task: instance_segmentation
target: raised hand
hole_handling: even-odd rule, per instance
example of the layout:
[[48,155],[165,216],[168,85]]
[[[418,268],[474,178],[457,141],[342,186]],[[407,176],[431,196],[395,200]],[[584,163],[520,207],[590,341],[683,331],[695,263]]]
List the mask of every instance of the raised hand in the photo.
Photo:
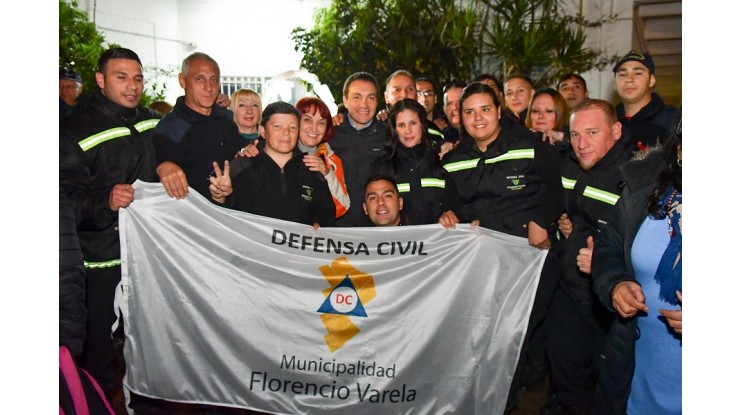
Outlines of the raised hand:
[[580,249],[576,259],[577,265],[580,271],[587,274],[591,274],[591,270],[592,256],[594,246],[593,237],[589,236],[586,241],[586,247]]
[[224,162],[224,170],[222,172],[217,162],[213,161],[214,175],[209,178],[210,182],[209,189],[212,198],[219,203],[224,204],[227,196],[231,195],[233,191],[232,183],[230,177],[230,168],[228,160]]

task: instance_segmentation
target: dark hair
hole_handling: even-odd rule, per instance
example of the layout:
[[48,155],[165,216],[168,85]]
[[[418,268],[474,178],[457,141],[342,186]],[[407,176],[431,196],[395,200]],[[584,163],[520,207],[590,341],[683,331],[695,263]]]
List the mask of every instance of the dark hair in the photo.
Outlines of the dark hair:
[[345,81],[343,87],[343,95],[345,98],[348,97],[349,88],[352,83],[358,81],[362,81],[371,83],[375,86],[376,94],[378,93],[379,89],[378,83],[376,79],[372,74],[365,72],[356,72],[349,76]]
[[269,119],[272,115],[279,114],[291,114],[295,116],[299,121],[301,116],[301,115],[298,109],[297,109],[292,105],[286,102],[280,101],[276,101],[266,106],[262,114],[261,126],[265,127]]
[[656,219],[662,219],[666,217],[667,213],[666,208],[663,204],[663,198],[672,185],[677,191],[682,192],[682,170],[678,160],[678,151],[682,143],[682,107],[679,105],[671,130],[671,134],[663,147],[661,156],[665,164],[664,168],[658,176],[655,186],[650,196],[648,207],[648,212],[650,216]]
[[[419,117],[421,128],[421,140],[420,144],[426,148],[431,150],[431,143],[425,122],[426,118],[426,109],[417,101],[412,99],[407,98],[397,101],[390,111],[388,118],[388,124],[389,134],[387,135],[386,150],[389,158],[394,159],[399,143],[398,133],[396,127],[396,119],[401,112],[408,110],[415,112]],[[394,165],[394,174],[396,169]]]
[[559,92],[552,88],[543,88],[536,91],[533,95],[529,104],[527,115],[525,122],[525,126],[529,128],[533,128],[532,115],[532,106],[536,98],[541,95],[548,95],[553,99],[556,115],[554,130],[557,131],[564,131],[568,125],[570,112],[567,102]]
[[570,73],[563,75],[559,80],[557,86],[558,91],[559,90],[563,82],[570,79],[575,79],[581,82],[584,88],[584,90],[588,90],[586,82],[584,78],[578,74],[574,73]]
[[486,84],[479,82],[473,82],[468,84],[463,91],[461,98],[461,114],[462,112],[462,104],[466,99],[472,95],[481,93],[490,95],[491,96],[496,107],[499,108],[501,107],[501,103],[499,102],[498,97],[493,88]]
[[220,74],[220,69],[218,64],[213,58],[206,54],[201,52],[194,52],[187,57],[183,60],[181,68],[181,72],[184,77],[187,77],[189,70],[190,65],[194,59],[199,59],[206,60],[214,65]]
[[512,73],[506,78],[505,83],[507,83],[511,80],[515,79],[519,79],[523,80],[529,84],[530,88],[534,89],[534,83],[530,77],[524,74],[520,73]]
[[463,89],[469,84],[465,81],[456,79],[453,79],[445,84],[443,88],[443,94],[447,92],[449,89],[454,88],[459,88]]
[[331,113],[327,105],[320,99],[316,97],[308,96],[300,99],[295,106],[301,115],[304,114],[310,114],[317,111],[321,117],[327,121],[327,128],[324,136],[320,142],[327,142],[333,137],[333,125]]
[[426,82],[432,85],[432,89],[436,91],[436,85],[434,81],[433,81],[429,78],[423,77],[421,77],[416,79],[416,83],[422,82]]
[[98,72],[105,74],[107,68],[108,62],[112,59],[124,59],[133,60],[137,62],[140,66],[143,66],[140,60],[138,55],[133,51],[126,48],[122,48],[118,47],[109,49],[102,53],[98,61]]
[[473,82],[481,82],[485,80],[490,80],[494,82],[498,89],[498,90],[503,92],[503,86],[499,80],[497,78],[490,74],[485,73],[479,75],[473,79]]
[[390,182],[393,186],[396,196],[399,196],[400,192],[399,192],[397,183],[395,179],[389,176],[381,174],[377,174],[371,176],[365,183],[363,190],[363,202],[366,195],[367,187],[372,183],[378,181],[386,181]]

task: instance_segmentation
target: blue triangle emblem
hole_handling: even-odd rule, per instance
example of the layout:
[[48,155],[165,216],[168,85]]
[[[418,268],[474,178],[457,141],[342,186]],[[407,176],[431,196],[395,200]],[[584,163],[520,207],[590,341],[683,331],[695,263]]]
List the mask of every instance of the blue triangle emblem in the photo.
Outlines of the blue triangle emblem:
[[364,307],[357,293],[356,289],[348,275],[346,275],[342,282],[335,287],[316,312],[345,315],[349,315],[361,317],[367,317]]

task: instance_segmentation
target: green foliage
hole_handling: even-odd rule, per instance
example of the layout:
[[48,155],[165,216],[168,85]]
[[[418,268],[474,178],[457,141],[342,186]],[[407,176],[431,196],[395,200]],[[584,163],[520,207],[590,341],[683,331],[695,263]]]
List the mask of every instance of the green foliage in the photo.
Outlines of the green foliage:
[[59,0],[59,67],[75,70],[82,78],[85,92],[97,89],[94,77],[99,57],[105,49],[104,45],[105,39],[97,30],[95,24],[89,21],[86,13],[78,9],[76,0]]
[[[108,44],[93,22],[89,21],[86,13],[78,9],[77,0],[59,0],[59,66],[65,68],[73,70],[82,76],[84,91],[90,92],[98,89],[95,79],[95,74],[99,57],[106,49],[121,46],[113,43]],[[144,68],[145,76],[145,87],[141,99],[141,105],[148,106],[152,101],[163,100],[167,89],[167,84],[156,82],[157,75],[171,77],[175,71],[154,67]]]
[[375,75],[382,87],[387,76],[399,69],[407,69],[416,76],[429,77],[440,84],[453,78],[468,79],[475,75],[477,62],[474,58],[479,45],[475,34],[479,32],[478,12],[473,5],[463,7],[462,2],[453,0],[420,0],[412,2],[401,0],[335,0],[330,7],[318,10],[315,15],[315,25],[313,29],[295,28],[292,33],[296,51],[303,53],[302,66],[319,77],[321,81],[329,86],[337,101],[341,102],[342,87],[345,79],[354,72],[365,71]]
[[586,36],[581,28],[598,26],[610,18],[605,18],[598,22],[585,22],[577,16],[564,15],[557,2],[553,0],[493,0],[481,2],[487,7],[486,14],[491,16],[489,23],[482,28],[483,54],[499,76],[503,78],[514,72],[523,73],[532,77],[536,87],[551,86],[563,75],[570,72],[583,73],[595,67],[602,69],[609,61],[598,51],[585,46]]

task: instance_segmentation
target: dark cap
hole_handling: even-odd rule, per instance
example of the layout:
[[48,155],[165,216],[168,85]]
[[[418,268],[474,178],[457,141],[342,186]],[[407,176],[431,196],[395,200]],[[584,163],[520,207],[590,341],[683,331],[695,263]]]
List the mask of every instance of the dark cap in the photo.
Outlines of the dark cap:
[[66,70],[60,67],[59,72],[59,79],[65,79],[74,81],[81,84],[82,82],[80,75],[75,72],[71,70]]
[[640,63],[644,65],[649,69],[651,73],[655,74],[655,66],[651,56],[649,53],[643,53],[636,51],[630,51],[620,58],[615,65],[612,72],[616,73],[621,65],[629,61],[635,61]]

